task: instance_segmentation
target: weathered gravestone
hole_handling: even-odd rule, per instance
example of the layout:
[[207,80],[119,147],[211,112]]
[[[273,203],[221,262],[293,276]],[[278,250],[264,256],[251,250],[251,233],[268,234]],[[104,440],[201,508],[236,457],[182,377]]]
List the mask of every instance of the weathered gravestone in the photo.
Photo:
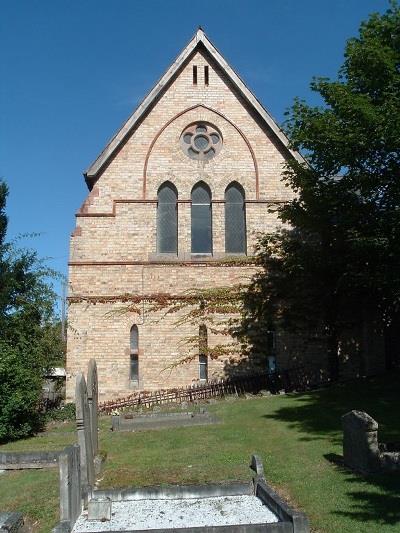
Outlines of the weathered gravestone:
[[90,359],[88,366],[87,383],[88,402],[89,406],[90,416],[92,447],[94,456],[98,455],[98,384],[97,365],[95,359]]
[[76,418],[78,443],[80,447],[81,481],[84,492],[87,492],[89,487],[93,486],[95,480],[94,469],[94,459],[92,441],[91,424],[91,420],[88,402],[88,396],[85,378],[81,372],[79,372],[76,379]]
[[68,522],[72,528],[81,512],[82,508],[81,491],[80,447],[76,444],[75,445],[66,447],[60,454],[59,459],[60,485],[60,518],[61,522]]
[[372,473],[379,470],[378,424],[376,421],[365,412],[353,410],[342,416],[343,436],[343,449],[344,463],[351,468],[362,473]]

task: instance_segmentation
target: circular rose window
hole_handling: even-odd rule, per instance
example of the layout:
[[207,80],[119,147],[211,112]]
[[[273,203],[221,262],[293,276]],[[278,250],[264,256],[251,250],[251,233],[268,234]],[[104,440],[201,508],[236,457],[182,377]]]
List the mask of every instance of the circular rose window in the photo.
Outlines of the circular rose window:
[[222,138],[220,133],[213,125],[206,123],[197,123],[189,126],[184,130],[181,136],[181,146],[183,150],[190,158],[198,160],[210,160],[219,152],[222,147]]

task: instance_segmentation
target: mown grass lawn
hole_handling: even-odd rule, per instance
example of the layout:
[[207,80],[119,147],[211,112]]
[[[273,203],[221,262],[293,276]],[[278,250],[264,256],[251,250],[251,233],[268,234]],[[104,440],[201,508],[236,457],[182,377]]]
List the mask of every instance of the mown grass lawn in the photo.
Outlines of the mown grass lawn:
[[[101,418],[100,445],[107,454],[107,460],[100,484],[104,487],[133,486],[175,483],[191,483],[251,479],[248,464],[251,453],[256,452],[263,458],[267,480],[298,508],[307,512],[314,531],[330,533],[345,532],[400,532],[400,474],[360,477],[337,465],[335,460],[341,453],[341,429],[340,416],[352,408],[365,410],[379,421],[381,441],[400,441],[400,403],[399,374],[382,378],[355,382],[305,394],[296,394],[218,402],[208,407],[221,419],[218,425],[210,426],[129,433],[111,433],[109,418]],[[0,474],[0,510],[19,509],[28,516],[38,532],[48,532],[57,520],[58,510],[58,481],[57,469],[43,471],[29,471]],[[0,447],[8,450],[58,449],[74,441],[73,424],[64,424],[39,436]]]

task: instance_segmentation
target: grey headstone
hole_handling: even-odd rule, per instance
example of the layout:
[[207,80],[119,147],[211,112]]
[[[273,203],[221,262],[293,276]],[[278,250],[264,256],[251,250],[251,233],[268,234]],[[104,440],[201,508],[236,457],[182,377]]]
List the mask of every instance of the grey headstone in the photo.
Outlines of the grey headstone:
[[92,442],[93,454],[97,456],[98,450],[98,382],[97,365],[95,359],[90,359],[88,366],[87,382],[88,400],[90,413],[91,427]]
[[81,481],[84,490],[87,491],[88,487],[92,487],[95,479],[94,472],[94,460],[92,444],[91,426],[86,383],[83,374],[79,372],[76,379],[76,395],[75,399],[76,405],[76,416],[78,443],[80,447]]
[[260,457],[258,455],[252,454],[251,459],[250,468],[258,475],[256,476],[264,477],[264,469],[263,464]]
[[81,480],[80,457],[80,448],[76,443],[75,445],[66,447],[60,454],[59,459],[60,483],[60,520],[70,522],[71,530],[81,512],[82,505],[81,500]]
[[21,513],[17,512],[6,512],[4,513],[0,513],[0,533],[21,533],[25,531],[23,517]]
[[111,498],[107,497],[100,497],[89,500],[88,505],[88,520],[98,520],[102,521],[111,520],[112,502]]
[[357,471],[364,473],[369,473],[376,472],[379,468],[378,428],[378,423],[365,412],[354,410],[342,416],[343,436],[343,449],[344,463],[349,467]]
[[111,420],[112,418],[112,431],[116,431],[120,430],[120,415],[112,415]]

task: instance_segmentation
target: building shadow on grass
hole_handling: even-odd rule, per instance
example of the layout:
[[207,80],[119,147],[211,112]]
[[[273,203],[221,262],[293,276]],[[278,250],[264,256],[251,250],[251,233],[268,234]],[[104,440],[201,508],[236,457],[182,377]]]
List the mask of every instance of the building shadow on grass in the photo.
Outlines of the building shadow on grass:
[[376,474],[363,477],[354,473],[345,467],[341,456],[330,452],[337,451],[342,442],[341,416],[352,409],[363,410],[376,419],[379,425],[379,442],[393,442],[400,441],[400,414],[399,373],[354,381],[306,393],[291,395],[293,402],[286,402],[272,413],[263,416],[267,419],[272,419],[284,422],[301,434],[300,440],[309,441],[322,439],[326,441],[325,457],[344,480],[350,505],[346,510],[334,510],[335,514],[348,517],[361,522],[378,524],[399,525],[400,531],[400,473]]
[[301,440],[329,439],[333,443],[337,444],[341,443],[342,435],[341,416],[352,409],[365,411],[379,422],[379,441],[400,441],[400,396],[398,390],[400,378],[400,374],[396,373],[389,376],[381,376],[374,378],[360,379],[301,394],[290,394],[293,400],[290,404],[279,408],[272,413],[263,416],[267,419],[272,419],[286,422],[302,434]]
[[[334,511],[334,514],[346,517],[363,522],[372,522],[376,525],[378,523],[391,525],[400,524],[400,473],[377,474],[365,476],[357,475],[344,466],[343,461],[343,457],[336,454],[326,454],[324,457],[333,465],[344,479],[349,488],[346,494],[351,504],[351,509],[346,511],[338,510]],[[360,489],[360,484],[365,490]],[[351,486],[356,485],[356,489]]]

